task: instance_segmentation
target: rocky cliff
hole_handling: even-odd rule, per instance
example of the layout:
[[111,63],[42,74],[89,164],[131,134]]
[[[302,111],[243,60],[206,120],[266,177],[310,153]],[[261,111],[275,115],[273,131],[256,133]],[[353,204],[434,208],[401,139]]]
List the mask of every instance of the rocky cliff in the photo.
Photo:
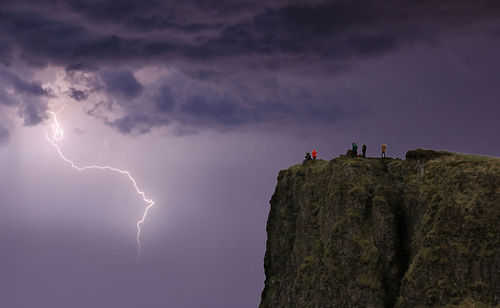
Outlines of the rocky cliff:
[[344,156],[329,161],[317,160],[309,161],[306,166],[295,165],[279,173],[277,187],[272,197],[267,226],[268,238],[265,259],[266,282],[259,307],[423,307],[427,306],[466,307],[496,306],[500,304],[500,159],[494,158],[419,149],[408,152],[405,159],[352,158]]

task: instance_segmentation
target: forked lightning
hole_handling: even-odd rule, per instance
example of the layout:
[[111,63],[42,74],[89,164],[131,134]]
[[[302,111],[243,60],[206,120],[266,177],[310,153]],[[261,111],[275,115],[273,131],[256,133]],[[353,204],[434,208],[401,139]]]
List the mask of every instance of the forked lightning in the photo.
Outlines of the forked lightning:
[[144,222],[148,213],[149,209],[154,205],[154,201],[147,198],[144,192],[138,186],[136,181],[129,171],[115,168],[108,166],[91,165],[87,166],[80,166],[76,165],[73,161],[67,158],[62,152],[57,142],[62,140],[64,137],[64,132],[59,122],[58,123],[57,115],[62,109],[57,112],[48,112],[51,114],[53,122],[52,127],[52,138],[46,130],[45,132],[46,138],[56,149],[58,154],[61,159],[69,164],[74,169],[80,172],[87,170],[93,169],[102,170],[108,170],[117,173],[121,174],[126,175],[132,184],[137,194],[139,194],[147,205],[143,214],[141,218],[137,223],[137,236],[136,238],[138,250],[137,259],[139,260],[141,253],[141,243],[140,239],[141,231],[141,226]]

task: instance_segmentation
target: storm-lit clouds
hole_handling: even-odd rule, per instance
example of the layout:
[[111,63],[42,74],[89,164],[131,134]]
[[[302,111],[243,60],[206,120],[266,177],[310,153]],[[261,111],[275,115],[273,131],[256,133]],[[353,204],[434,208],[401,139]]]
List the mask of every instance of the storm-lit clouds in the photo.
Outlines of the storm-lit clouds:
[[160,1],[53,1],[46,3],[24,1],[16,6],[5,6],[1,12],[1,23],[3,48],[19,48],[22,58],[35,64],[56,64],[67,66],[80,64],[86,67],[94,67],[116,63],[121,65],[162,62],[173,63],[177,60],[201,62],[225,60],[229,57],[244,57],[246,61],[253,62],[263,56],[276,56],[274,64],[289,65],[291,61],[283,57],[299,57],[310,62],[315,56],[328,60],[345,60],[384,53],[404,46],[416,40],[431,40],[436,38],[444,31],[498,16],[500,9],[496,2],[487,0],[478,2],[462,1],[403,3],[395,1],[338,1],[313,4],[301,3],[282,3],[272,6],[257,2],[219,3],[206,3],[202,1],[187,1],[175,5]]
[[68,96],[72,98],[77,101],[83,101],[87,99],[89,94],[84,91],[75,89],[75,88],[70,87],[68,90]]
[[175,106],[175,100],[173,97],[172,92],[169,86],[167,85],[162,85],[164,86],[160,87],[158,95],[155,100],[156,102],[156,107],[159,112],[166,113],[170,112]]
[[105,85],[106,89],[110,94],[132,99],[140,95],[144,88],[135,78],[131,71],[124,70],[119,71],[105,71],[101,72],[101,77]]
[[0,69],[0,81],[3,86],[0,90],[0,105],[4,105],[12,107],[18,110],[18,115],[24,120],[24,124],[28,126],[36,125],[43,122],[47,118],[46,111],[48,107],[47,99],[53,97],[52,90],[49,88],[42,87],[40,83],[35,81],[28,81],[9,71]]
[[28,81],[24,80],[18,76],[13,73],[6,71],[0,71],[0,77],[2,80],[4,85],[8,87],[9,85],[13,89],[16,94],[32,96],[43,96],[47,97],[50,96],[50,89],[43,88],[39,83],[32,81]]
[[[305,120],[333,123],[346,114],[328,88],[288,85],[276,88],[273,84],[258,84],[263,76],[296,76],[299,80],[305,73],[310,81],[333,77],[357,64],[361,60],[384,55],[418,42],[434,44],[449,31],[455,31],[480,22],[498,19],[500,7],[495,1],[446,1],[438,3],[427,1],[412,3],[361,1],[307,2],[277,2],[271,6],[265,2],[211,3],[200,1],[188,1],[177,4],[151,0],[145,1],[56,1],[46,2],[20,1],[13,5],[0,5],[0,62],[15,68],[16,63],[24,63],[36,71],[48,66],[64,67],[70,75],[80,71],[88,73],[94,84],[86,88],[69,87],[65,92],[76,101],[95,105],[101,101],[92,101],[92,93],[102,92],[112,98],[107,104],[119,99],[127,106],[123,118],[106,121],[125,133],[133,131],[136,123],[143,133],[154,127],[172,124],[214,127],[231,127],[276,120],[292,125]],[[153,85],[140,83],[133,73],[145,66],[162,66],[177,72],[179,78],[206,90],[178,90],[174,81]],[[4,74],[2,78],[27,95],[47,96],[46,90],[35,81],[18,79]],[[29,102],[19,112],[30,126],[44,120],[44,101],[38,107]],[[306,102],[291,92],[295,90],[314,93]],[[3,90],[1,94],[3,104],[13,104]],[[237,89],[243,75],[245,89]],[[324,96],[332,97],[325,106]]]
[[290,88],[276,77],[271,77],[250,73],[245,77],[241,74],[233,74],[232,79],[222,82],[208,83],[176,69],[171,69],[155,78],[128,70],[108,70],[87,73],[90,79],[96,79],[88,87],[87,78],[81,84],[75,79],[71,80],[85,95],[85,99],[75,96],[77,92],[69,92],[71,97],[86,107],[89,115],[103,119],[105,123],[116,128],[123,133],[145,133],[156,127],[174,126],[178,129],[186,127],[196,130],[207,128],[218,130],[236,129],[241,126],[270,123],[280,126],[289,126],[301,123],[334,123],[343,117],[366,111],[353,96],[338,91],[317,86],[310,90],[301,85],[301,79],[292,82],[297,88]]

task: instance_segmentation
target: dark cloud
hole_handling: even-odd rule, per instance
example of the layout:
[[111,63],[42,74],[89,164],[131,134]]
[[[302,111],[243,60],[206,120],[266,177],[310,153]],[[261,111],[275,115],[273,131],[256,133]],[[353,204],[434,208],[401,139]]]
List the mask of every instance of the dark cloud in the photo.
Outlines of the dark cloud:
[[245,106],[231,98],[227,97],[212,101],[205,97],[195,96],[188,100],[181,108],[179,118],[191,125],[196,126],[213,126],[222,128],[226,128],[253,123],[272,122],[286,124],[299,124],[312,123],[310,124],[334,123],[345,116],[351,116],[354,114],[345,111],[339,104],[334,103],[320,104],[302,103],[293,105],[280,102],[258,102]]
[[160,89],[159,94],[156,99],[156,108],[161,112],[168,112],[172,111],[175,106],[175,100],[173,96],[172,92],[169,86],[167,85],[163,85]]
[[24,125],[29,126],[33,126],[41,123],[48,118],[46,111],[47,111],[48,107],[46,102],[40,101],[33,101],[27,100],[22,103],[19,109],[19,115],[24,119]]
[[117,23],[122,25],[127,29],[146,31],[172,29],[180,31],[193,32],[204,31],[208,29],[215,29],[223,26],[221,21],[226,21],[235,17],[241,18],[242,14],[260,11],[264,6],[269,5],[264,1],[250,1],[246,0],[220,1],[215,2],[202,0],[172,1],[147,0],[139,2],[132,0],[83,1],[65,0],[67,1],[61,1],[68,10],[76,12],[80,15],[93,22],[102,24]]
[[[18,113],[23,119],[25,125],[32,126],[40,123],[47,118],[46,112],[48,107],[45,99],[54,96],[51,89],[42,87],[40,83],[33,81],[27,81],[13,73],[0,70],[0,79],[1,83],[0,92],[0,104],[18,108]],[[10,89],[14,91],[10,93],[5,89]]]
[[0,88],[0,105],[4,105],[11,106],[15,104],[16,104],[16,102],[4,89]]
[[[408,3],[393,1],[378,2],[369,0],[340,1],[310,4],[281,3],[272,7],[260,2],[241,1],[232,5],[224,1],[208,5],[202,1],[191,1],[183,5],[166,4],[160,1],[60,1],[46,2],[25,1],[23,6],[5,8],[0,14],[0,40],[9,46],[15,46],[21,50],[21,57],[27,61],[55,63],[71,67],[98,67],[104,63],[111,64],[141,63],[181,59],[202,61],[245,56],[248,61],[254,61],[256,56],[280,55],[299,56],[304,60],[312,61],[318,55],[325,58],[338,61],[373,55],[391,51],[416,40],[428,40],[448,29],[486,20],[500,16],[500,4],[494,0],[470,1],[423,1]],[[231,16],[238,10],[248,12],[236,19]],[[56,8],[60,10],[57,15],[49,12]],[[284,61],[283,65],[289,65],[290,61]]]
[[224,26],[221,24],[214,24],[216,25],[196,23],[179,24],[171,20],[171,19],[159,16],[152,16],[147,18],[143,17],[139,17],[135,18],[126,25],[129,27],[139,30],[143,31],[154,30],[163,30],[167,29],[184,32],[193,33],[210,30],[216,30],[221,28]]
[[200,70],[192,71],[184,71],[185,74],[194,79],[201,80],[207,80],[219,77],[222,77],[221,74],[214,70],[210,69],[198,69]]
[[188,115],[190,119],[194,119],[197,123],[212,124],[218,124],[221,126],[231,126],[239,124],[244,124],[252,121],[253,116],[251,110],[245,108],[231,98],[223,98],[212,102],[208,101],[207,97],[201,96],[194,96],[187,101],[181,109],[181,113]]
[[156,126],[165,125],[169,122],[165,119],[161,120],[152,118],[146,115],[130,115],[111,121],[107,121],[108,125],[115,127],[122,133],[127,134],[143,134],[149,132],[151,128]]
[[9,130],[1,125],[0,126],[0,146],[4,144],[8,139],[10,134]]
[[16,93],[25,95],[34,96],[42,96],[49,97],[53,96],[51,88],[43,88],[39,83],[32,81],[27,81],[10,72],[0,70],[0,78],[5,84],[9,84],[16,92]]
[[7,65],[11,64],[10,63],[11,55],[11,49],[9,45],[5,42],[0,41],[0,64]]
[[[355,101],[349,98],[347,103],[351,108],[345,108],[346,101],[317,103],[322,100],[314,93],[301,89],[290,94],[280,93],[280,100],[260,100],[256,97],[251,95],[245,100],[235,97],[228,92],[220,92],[202,88],[194,91],[197,86],[190,87],[191,91],[187,93],[180,92],[173,85],[163,84],[159,89],[159,94],[153,102],[155,108],[149,108],[146,102],[141,103],[142,108],[138,109],[135,105],[125,104],[121,106],[125,109],[126,115],[116,120],[106,122],[110,125],[116,127],[121,133],[141,133],[148,132],[150,128],[169,125],[173,123],[188,127],[200,129],[209,127],[219,130],[225,130],[245,125],[272,122],[278,124],[292,125],[309,123],[314,124],[334,123],[344,117],[352,116],[362,111],[363,107],[354,108]],[[272,90],[278,90],[279,86],[271,83]]]
[[[332,94],[327,87],[295,84],[300,90],[322,92],[307,99],[309,107],[305,107],[302,99],[290,93],[291,84],[280,87],[259,84],[263,76],[276,74],[301,76],[310,73],[309,80],[331,77],[368,59],[388,54],[420,42],[435,44],[447,33],[500,18],[500,3],[495,0],[466,1],[458,0],[403,2],[392,0],[382,2],[373,0],[305,1],[227,1],[192,0],[179,2],[152,0],[92,0],[88,1],[66,0],[41,1],[21,0],[14,4],[0,3],[0,60],[6,63],[20,61],[34,66],[59,65],[66,68],[68,76],[82,71],[97,74],[97,83],[84,89],[69,88],[68,95],[78,101],[84,101],[92,91],[105,91],[107,95],[125,98],[120,104],[131,104],[136,106],[124,106],[126,113],[121,119],[106,122],[124,132],[147,132],[150,128],[176,122],[184,125],[214,127],[228,127],[268,121],[291,122],[314,121],[332,123],[349,115],[344,107],[323,97]],[[202,89],[179,90],[184,86],[169,82],[150,91],[135,78],[133,71],[144,66],[163,66],[184,72],[185,84]],[[3,76],[17,92],[37,97],[49,97],[52,93],[35,82]],[[28,104],[21,108],[27,124],[43,120],[43,107]],[[5,93],[0,92],[3,104],[12,104]],[[88,112],[104,119],[98,108]],[[242,71],[246,76],[239,80]]]
[[15,46],[21,49],[20,57],[30,63],[34,62],[47,61],[60,63],[71,58],[71,54],[75,54],[75,48],[78,48],[79,41],[86,39],[89,40],[89,37],[85,38],[86,31],[83,27],[47,18],[39,13],[27,11],[14,12],[10,11],[0,11],[0,27],[1,35]]
[[144,0],[139,2],[132,0],[117,0],[95,1],[83,1],[70,0],[61,2],[65,4],[65,6],[95,22],[117,22],[122,23],[135,16],[140,16],[144,13],[153,12],[160,6],[160,1]]
[[74,88],[70,87],[68,93],[69,96],[77,101],[86,101],[89,95],[86,91],[78,90]]
[[102,118],[101,113],[105,112],[112,111],[113,107],[113,103],[108,101],[102,101],[102,100],[97,103],[96,103],[88,110],[86,112],[87,115],[98,118]]
[[143,85],[137,81],[133,73],[127,70],[119,70],[115,71],[107,70],[100,73],[100,75],[105,85],[108,92],[119,95],[129,98],[134,98],[141,94],[144,89]]

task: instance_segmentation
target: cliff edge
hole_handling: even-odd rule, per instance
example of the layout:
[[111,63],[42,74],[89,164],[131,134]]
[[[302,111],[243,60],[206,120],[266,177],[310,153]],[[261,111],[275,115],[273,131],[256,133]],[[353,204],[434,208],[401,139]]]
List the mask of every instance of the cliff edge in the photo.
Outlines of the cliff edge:
[[267,224],[268,237],[264,264],[266,277],[260,307],[417,307],[421,306],[472,307],[500,305],[500,159],[496,158],[418,149],[407,153],[405,160],[386,158],[354,158],[343,156],[330,161],[316,160],[309,161],[306,166],[296,165],[280,172],[275,192],[270,202],[271,206]]

